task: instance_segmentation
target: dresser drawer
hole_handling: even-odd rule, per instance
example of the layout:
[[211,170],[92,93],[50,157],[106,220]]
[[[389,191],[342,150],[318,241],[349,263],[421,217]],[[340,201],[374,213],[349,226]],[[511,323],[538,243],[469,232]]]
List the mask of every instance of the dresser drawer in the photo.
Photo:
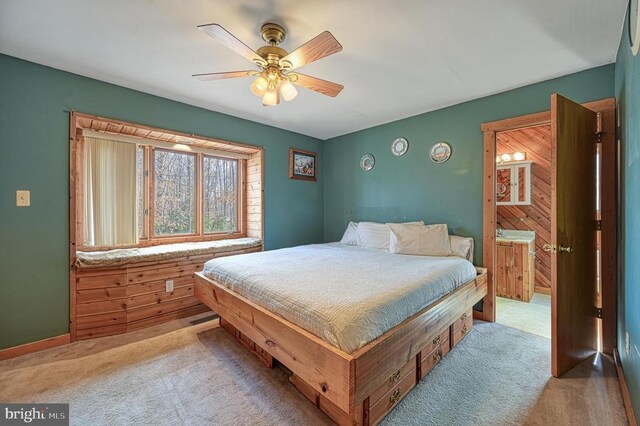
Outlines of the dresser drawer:
[[414,369],[402,379],[386,393],[376,403],[372,404],[370,402],[369,415],[370,423],[375,424],[383,418],[390,410],[394,408],[401,399],[415,386],[416,382],[415,369]]
[[421,379],[432,370],[435,365],[446,355],[447,355],[450,349],[450,343],[448,338],[438,346],[432,349],[432,351],[428,352],[425,351],[421,352],[421,362],[420,379]]
[[471,330],[473,326],[473,319],[474,318],[470,317],[457,328],[454,328],[452,332],[452,338],[451,345],[452,347],[458,344]]
[[386,381],[369,396],[370,406],[372,406],[380,400],[391,390],[397,387],[400,382],[409,374],[413,376],[415,382],[416,372],[416,365],[417,367],[415,356],[409,362],[399,369],[390,374]]

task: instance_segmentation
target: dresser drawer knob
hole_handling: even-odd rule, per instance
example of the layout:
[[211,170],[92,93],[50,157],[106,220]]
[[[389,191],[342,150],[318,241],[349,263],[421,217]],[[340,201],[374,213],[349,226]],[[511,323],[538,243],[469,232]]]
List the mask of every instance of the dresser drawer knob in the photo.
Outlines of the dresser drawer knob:
[[390,398],[390,403],[392,404],[396,404],[400,399],[401,394],[401,390],[402,389],[398,388],[393,393]]
[[467,317],[467,313],[465,313],[461,316],[461,320],[463,321],[466,321]]
[[402,371],[398,370],[396,372],[391,375],[390,379],[391,383],[393,383],[398,382],[400,378],[401,372]]
[[439,334],[438,336],[436,336],[433,340],[433,345],[439,345],[441,342],[441,338]]
[[468,331],[466,325],[466,324],[462,326],[461,330],[461,334],[462,336],[466,335]]
[[434,353],[433,358],[434,363],[435,363],[439,362],[442,358],[442,351],[443,350],[439,349]]

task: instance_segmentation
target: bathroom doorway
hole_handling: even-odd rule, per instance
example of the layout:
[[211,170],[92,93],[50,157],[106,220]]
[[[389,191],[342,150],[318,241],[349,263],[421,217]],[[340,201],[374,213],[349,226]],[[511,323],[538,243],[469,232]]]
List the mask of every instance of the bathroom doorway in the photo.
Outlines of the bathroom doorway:
[[497,132],[496,137],[496,190],[495,203],[497,223],[495,241],[496,263],[494,278],[496,290],[496,322],[550,339],[551,335],[551,255],[543,249],[551,244],[551,183],[552,163],[551,124],[542,125]]
[[[616,170],[618,146],[616,142],[615,99],[611,98],[581,105],[554,93],[549,111],[506,119],[482,124],[484,151],[483,214],[483,265],[488,271],[488,292],[476,317],[488,321],[496,321],[499,297],[508,292],[509,297],[502,297],[522,306],[534,306],[538,294],[544,295],[544,272],[536,278],[536,259],[544,252],[549,254],[551,261],[550,287],[551,321],[551,372],[557,378],[596,351],[611,355],[616,343],[617,252],[616,232],[617,226],[617,189]],[[541,195],[532,187],[534,162],[528,151],[511,145],[509,152],[498,153],[498,137],[515,136],[510,132],[533,129],[542,135],[546,129],[550,128],[551,188],[550,241],[548,245],[538,239],[544,230],[519,229],[527,222],[532,227],[537,226],[536,216],[514,212]],[[510,279],[518,267],[523,281],[527,275],[534,288]],[[504,203],[499,204],[512,211],[501,216],[500,225],[510,229],[501,228],[498,224],[498,196]],[[521,302],[531,294],[528,304]],[[502,282],[500,273],[507,277]],[[597,197],[596,184],[600,191]]]

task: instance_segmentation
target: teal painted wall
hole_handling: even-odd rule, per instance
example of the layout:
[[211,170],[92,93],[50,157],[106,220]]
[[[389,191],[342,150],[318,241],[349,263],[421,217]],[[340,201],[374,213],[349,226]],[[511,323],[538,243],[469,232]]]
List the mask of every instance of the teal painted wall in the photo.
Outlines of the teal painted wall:
[[[483,140],[480,124],[485,122],[548,110],[550,106],[550,94],[557,92],[575,101],[582,102],[612,97],[614,85],[614,65],[607,65],[578,73],[532,85],[334,138],[325,142],[323,156],[325,161],[324,176],[325,191],[324,222],[325,241],[338,240],[350,220],[399,221],[422,219],[430,223],[447,223],[454,234],[474,237],[476,242],[475,261],[481,265],[482,253],[482,190]],[[452,158],[444,164],[435,164],[428,157],[429,148],[438,141],[448,141],[452,147]],[[410,144],[409,151],[403,157],[394,157],[390,150],[391,141],[398,136],[406,137]],[[359,160],[367,151],[375,156],[376,164],[373,170],[364,173],[359,167]]]
[[[69,228],[68,198],[69,172],[69,111],[72,110],[200,135],[265,146],[265,244],[268,249],[323,241],[323,221],[322,142],[314,138],[199,108],[46,67],[0,54],[0,349],[66,333],[69,319],[68,254]],[[315,183],[288,179],[288,149],[292,146],[319,153],[319,181]],[[15,207],[15,192],[18,188],[31,190],[31,208]]]
[[[615,91],[618,102],[618,115],[619,120],[618,137],[620,141],[620,162],[619,167],[621,176],[620,201],[619,257],[620,261],[620,275],[618,309],[618,350],[625,375],[636,417],[640,416],[640,241],[640,68],[640,55],[634,57],[630,51],[627,33],[628,21],[627,17],[618,52],[615,70]],[[630,352],[626,352],[626,332],[630,337]]]

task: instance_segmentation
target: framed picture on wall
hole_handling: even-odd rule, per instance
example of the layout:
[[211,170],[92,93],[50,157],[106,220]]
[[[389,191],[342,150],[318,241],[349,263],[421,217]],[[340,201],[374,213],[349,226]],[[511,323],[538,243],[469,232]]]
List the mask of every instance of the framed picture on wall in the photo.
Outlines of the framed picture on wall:
[[317,155],[316,153],[293,148],[290,148],[289,155],[289,178],[294,179],[306,180],[313,181],[317,181]]

